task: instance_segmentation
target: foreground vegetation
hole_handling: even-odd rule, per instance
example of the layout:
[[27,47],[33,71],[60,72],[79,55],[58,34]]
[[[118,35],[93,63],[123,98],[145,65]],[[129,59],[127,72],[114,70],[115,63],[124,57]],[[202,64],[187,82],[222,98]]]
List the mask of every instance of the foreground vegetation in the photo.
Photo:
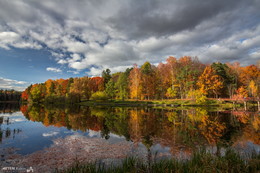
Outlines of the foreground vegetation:
[[249,97],[253,100],[260,100],[260,84],[260,69],[255,65],[241,67],[238,63],[228,64],[223,64],[218,62],[210,64],[203,64],[196,58],[186,56],[178,59],[171,57],[167,59],[165,64],[160,63],[157,67],[148,62],[139,67],[135,65],[130,69],[126,69],[126,71],[112,74],[109,69],[104,70],[101,77],[88,77],[88,76],[77,78],[50,80],[50,79],[43,83],[29,86],[22,94],[22,100],[28,102],[33,102],[40,103],[44,102],[51,103],[63,102],[72,103],[78,103],[87,100],[99,101],[100,100],[127,100],[131,99],[136,100],[155,100],[178,99],[192,99],[199,105],[208,104],[208,98],[232,98],[233,100],[242,101]]
[[58,172],[69,173],[84,172],[99,173],[134,172],[138,172],[142,173],[145,172],[156,173],[160,172],[165,173],[171,172],[186,173],[192,172],[196,173],[207,172],[221,172],[252,173],[260,171],[260,154],[253,153],[253,154],[244,159],[239,154],[229,148],[224,155],[225,156],[214,155],[204,150],[197,152],[192,155],[190,160],[180,160],[174,159],[155,161],[150,162],[146,163],[146,162],[136,158],[126,158],[121,164],[116,166],[92,163],[83,164],[77,163],[72,167],[62,171],[56,171]]

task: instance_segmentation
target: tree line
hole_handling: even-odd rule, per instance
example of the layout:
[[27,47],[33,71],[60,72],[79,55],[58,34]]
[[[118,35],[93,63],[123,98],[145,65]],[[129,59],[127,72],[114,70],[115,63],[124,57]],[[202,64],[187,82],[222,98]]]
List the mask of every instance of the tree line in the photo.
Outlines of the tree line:
[[13,101],[20,101],[21,97],[21,93],[23,92],[12,90],[6,90],[0,89],[0,102]]
[[178,59],[174,57],[169,57],[165,63],[161,63],[156,66],[146,61],[141,67],[135,64],[132,68],[128,68],[125,72],[119,72],[111,74],[111,70],[107,69],[102,72],[102,77],[90,77],[86,76],[77,78],[62,79],[52,80],[50,79],[43,83],[31,85],[22,93],[22,100],[32,102],[58,102],[56,101],[78,102],[86,100],[118,99],[122,100],[127,99],[149,100],[154,99],[185,99],[190,98],[194,99],[213,98],[231,98],[240,99],[248,97],[259,98],[260,82],[260,69],[257,65],[241,66],[238,62],[232,63],[225,63],[215,62],[211,64],[204,64],[199,61],[197,57],[184,56]]

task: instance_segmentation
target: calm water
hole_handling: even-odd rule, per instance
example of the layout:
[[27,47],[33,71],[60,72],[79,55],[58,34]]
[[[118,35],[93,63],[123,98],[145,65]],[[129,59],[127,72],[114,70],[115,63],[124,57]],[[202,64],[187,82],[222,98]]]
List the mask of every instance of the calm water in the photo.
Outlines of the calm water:
[[32,167],[36,170],[45,172],[57,168],[69,166],[76,161],[84,162],[97,160],[108,163],[117,161],[128,156],[136,156],[148,160],[175,157],[181,159],[189,158],[192,153],[202,146],[216,154],[220,154],[224,152],[226,148],[230,146],[245,155],[253,150],[260,151],[260,119],[259,112],[254,111],[248,112],[236,110],[237,111],[211,111],[204,108],[167,108],[113,107],[73,107],[31,106],[3,105],[0,105],[0,141],[1,167],[8,166]]

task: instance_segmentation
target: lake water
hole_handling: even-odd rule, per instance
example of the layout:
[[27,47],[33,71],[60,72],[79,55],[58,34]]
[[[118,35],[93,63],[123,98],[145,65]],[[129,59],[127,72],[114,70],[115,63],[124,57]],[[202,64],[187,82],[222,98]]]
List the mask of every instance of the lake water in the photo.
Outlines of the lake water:
[[27,168],[32,167],[35,172],[45,172],[52,171],[56,169],[65,168],[76,162],[92,162],[96,161],[108,164],[113,163],[119,163],[123,158],[131,156],[142,158],[148,162],[152,160],[169,158],[174,157],[180,159],[188,159],[192,153],[202,147],[204,147],[214,154],[222,154],[227,147],[231,147],[246,157],[246,155],[254,150],[260,153],[260,116],[258,111],[228,110],[218,111],[200,107],[192,108],[164,108],[142,107],[93,107],[81,106],[83,107],[45,106],[41,105],[35,106],[28,106],[6,105],[0,104],[0,140],[1,168],[6,167]]

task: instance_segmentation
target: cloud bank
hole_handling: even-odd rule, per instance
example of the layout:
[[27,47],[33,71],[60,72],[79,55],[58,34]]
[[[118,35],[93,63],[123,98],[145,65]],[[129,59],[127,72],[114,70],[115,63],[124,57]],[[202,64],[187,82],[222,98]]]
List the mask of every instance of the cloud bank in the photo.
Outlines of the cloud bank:
[[23,91],[26,87],[27,82],[14,80],[0,77],[0,89],[9,89],[7,90],[13,89],[19,91]]
[[[55,1],[49,0],[41,1],[11,0],[0,0],[0,48],[7,49],[17,48],[30,49],[47,49],[52,55],[57,66],[68,68],[67,72],[85,71],[89,75],[98,75],[105,68],[111,68],[113,72],[119,71],[136,63],[140,65],[146,61],[157,63],[162,61],[170,55],[178,57],[186,55],[197,56],[203,62],[210,62],[214,61],[229,62],[239,61],[244,65],[253,64],[260,59],[260,0],[206,0],[198,0],[194,1],[184,0],[167,0],[163,1],[151,0],[145,0],[141,1],[133,0],[122,1],[118,0],[89,0],[83,1],[59,0]],[[60,68],[48,67],[46,71],[61,72]]]

